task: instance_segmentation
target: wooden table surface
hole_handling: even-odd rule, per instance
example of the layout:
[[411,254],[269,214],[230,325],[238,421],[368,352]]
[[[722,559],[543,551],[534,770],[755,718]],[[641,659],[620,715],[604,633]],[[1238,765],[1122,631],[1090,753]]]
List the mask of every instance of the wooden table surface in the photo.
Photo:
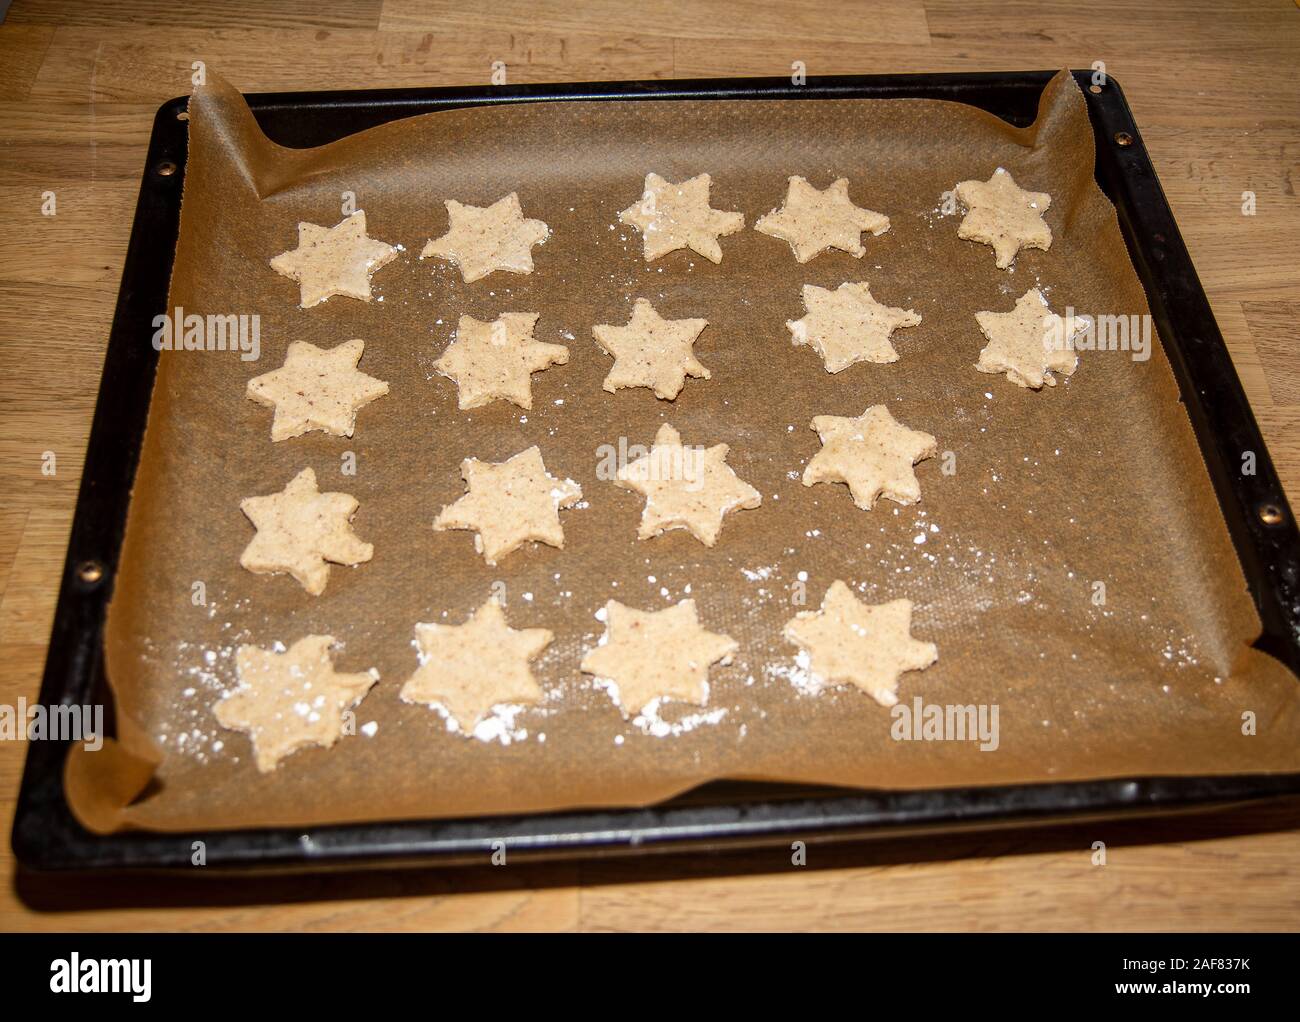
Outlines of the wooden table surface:
[[[1100,60],[1124,87],[1292,501],[1300,492],[1300,110],[1300,11],[1293,0],[1043,0],[885,0],[879,3],[762,3],[757,0],[621,0],[467,3],[450,0],[196,0],[18,0],[0,26],[0,207],[13,214],[0,251],[0,704],[36,697],[109,325],[153,115],[160,102],[189,91],[192,62],[201,60],[247,91],[485,84],[495,61],[505,61],[510,82],[788,74],[797,60],[812,74],[1087,67]],[[650,862],[522,866],[455,873],[391,871],[373,876],[258,880],[105,880],[92,884],[18,874],[6,839],[0,841],[0,929],[804,929],[1296,929],[1300,924],[1300,813],[1292,804],[1156,824],[1074,826],[1041,834],[921,839],[866,847],[812,846],[807,867],[791,867],[788,852],[684,856]],[[0,742],[0,821],[7,835],[25,750],[21,742]],[[1091,844],[1107,842],[1107,865],[1093,866]],[[45,192],[56,193],[57,216],[41,215]],[[47,450],[57,458],[53,478],[40,471]],[[1246,191],[1256,195],[1256,215],[1242,215]]]

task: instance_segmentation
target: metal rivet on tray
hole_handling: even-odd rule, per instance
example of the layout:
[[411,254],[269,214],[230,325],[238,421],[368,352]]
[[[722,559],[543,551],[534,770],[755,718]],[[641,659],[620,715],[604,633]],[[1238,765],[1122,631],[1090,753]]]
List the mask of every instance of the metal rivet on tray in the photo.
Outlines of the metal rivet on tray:
[[83,562],[78,566],[77,573],[79,579],[85,583],[92,584],[99,582],[103,577],[104,571],[103,567],[99,562],[91,560]]
[[170,176],[175,174],[177,170],[176,164],[168,160],[160,162],[155,169],[157,174],[161,176]]
[[1100,94],[1102,91],[1102,86],[1095,84],[1089,86],[1089,91],[1093,94]]
[[1277,525],[1282,523],[1284,517],[1282,509],[1279,505],[1272,503],[1263,503],[1258,510],[1259,516],[1262,522],[1267,525]]
[[1132,145],[1134,140],[1131,134],[1124,131],[1120,131],[1115,134],[1114,138],[1116,143],[1122,147],[1127,147]]

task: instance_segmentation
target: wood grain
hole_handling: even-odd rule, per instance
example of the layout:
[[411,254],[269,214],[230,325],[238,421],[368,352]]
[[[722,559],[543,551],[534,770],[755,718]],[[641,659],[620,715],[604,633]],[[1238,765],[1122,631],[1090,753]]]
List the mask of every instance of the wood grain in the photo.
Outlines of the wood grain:
[[680,39],[731,39],[760,44],[791,37],[818,43],[845,41],[858,44],[927,44],[926,12],[920,0],[882,0],[872,3],[771,3],[764,0],[643,0],[639,4],[620,0],[589,0],[581,5],[563,0],[501,0],[489,5],[467,5],[457,0],[386,0],[379,27],[385,30],[430,30],[494,28],[511,32],[526,24],[548,32],[572,36],[588,34],[604,25],[635,36]]
[[51,26],[34,26],[14,27],[0,34],[0,101],[26,99],[29,94],[31,82],[40,66],[53,35]]
[[202,30],[185,27],[125,28],[107,35],[100,29],[69,27],[55,31],[48,56],[32,84],[32,99],[65,103],[89,100],[95,104],[143,103],[153,106],[191,90],[192,63],[200,60],[246,92],[356,87],[379,88],[490,83],[495,62],[505,62],[508,82],[670,77],[672,67],[672,41],[658,38],[587,34],[567,37],[544,32],[506,32],[488,28],[458,32],[383,32],[352,30]]
[[117,30],[127,25],[182,25],[195,28],[219,29],[234,26],[259,29],[300,28],[305,29],[378,28],[383,0],[278,0],[272,3],[265,0],[188,0],[184,3],[169,4],[151,0],[98,0],[94,4],[80,0],[35,0],[13,6],[6,22],[14,24],[85,26]]
[[[1101,61],[1125,89],[1290,496],[1300,496],[1300,198],[1300,89],[1300,11],[1292,0],[1214,2],[917,0],[830,4],[666,0],[469,4],[448,0],[236,1],[16,0],[0,30],[0,200],[10,216],[0,250],[0,702],[35,697],[141,167],[156,105],[187,92],[196,59],[246,90],[337,89],[484,83],[503,60],[510,82],[783,74],[800,60],[809,74],[1082,67]],[[1300,922],[1300,846],[1295,805],[1172,821],[855,846],[813,845],[808,867],[794,867],[783,850],[576,865],[514,865],[449,874],[401,870],[344,878],[122,880],[109,886],[18,875],[6,841],[0,847],[0,928],[7,929],[867,929],[1294,929]],[[0,822],[8,829],[25,749],[20,743],[0,742]],[[1094,840],[1107,841],[1107,865],[1092,865]],[[56,194],[57,217],[41,216],[42,194]],[[56,452],[57,473],[40,473],[45,451]],[[1241,211],[1245,191],[1255,193],[1255,215]]]

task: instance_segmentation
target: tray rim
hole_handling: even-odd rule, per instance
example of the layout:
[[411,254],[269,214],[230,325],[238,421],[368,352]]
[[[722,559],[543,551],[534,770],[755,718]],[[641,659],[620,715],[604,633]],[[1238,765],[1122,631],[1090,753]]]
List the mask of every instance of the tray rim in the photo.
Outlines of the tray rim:
[[[80,826],[63,793],[63,764],[70,742],[29,742],[11,838],[16,858],[27,869],[71,870],[165,869],[190,865],[193,841],[204,841],[209,866],[319,868],[410,861],[450,865],[483,861],[499,844],[530,857],[570,857],[809,838],[885,837],[907,832],[1017,826],[1217,808],[1230,804],[1300,794],[1300,773],[1133,777],[1057,783],[886,791],[821,788],[823,794],[714,805],[666,803],[644,808],[596,809],[508,816],[179,833],[131,831],[99,836]],[[1300,534],[1253,415],[1120,85],[1111,75],[1099,93],[1089,92],[1092,70],[1072,71],[1086,99],[1097,145],[1095,177],[1114,205],[1261,619],[1263,632],[1256,645],[1300,673]],[[165,309],[175,247],[188,138],[183,118],[187,96],[164,102],[155,117],[85,459],[39,700],[43,705],[85,701],[102,672],[102,628],[122,538],[158,356],[142,339],[154,314]],[[1031,120],[1052,70],[921,74],[813,76],[797,87],[787,78],[687,79],[504,86],[250,94],[245,97],[258,118],[293,114],[302,131],[320,130],[320,118],[364,115],[335,138],[399,117],[437,109],[498,103],[625,99],[930,98],[972,103],[1022,125]],[[1257,454],[1255,476],[1234,475],[1230,466],[1248,449]],[[315,129],[300,116],[315,111]],[[995,92],[1002,109],[987,103]]]

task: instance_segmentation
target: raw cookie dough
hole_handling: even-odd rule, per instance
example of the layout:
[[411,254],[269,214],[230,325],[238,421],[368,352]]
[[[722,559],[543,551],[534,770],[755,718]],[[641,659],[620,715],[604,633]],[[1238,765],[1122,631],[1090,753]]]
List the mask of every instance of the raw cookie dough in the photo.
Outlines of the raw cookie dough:
[[358,704],[380,677],[373,667],[366,673],[338,674],[332,662],[333,635],[312,635],[299,639],[284,653],[241,644],[236,655],[239,687],[212,706],[214,715],[221,727],[249,734],[259,772],[273,772],[280,760],[305,746],[331,747],[344,732],[344,712]]
[[910,635],[912,602],[902,598],[878,605],[862,603],[844,581],[835,580],[827,591],[818,611],[799,613],[785,625],[783,634],[787,641],[800,647],[810,656],[810,671],[814,678],[828,685],[851,683],[884,706],[894,706],[900,673],[925,669],[937,660],[937,647],[931,643],[918,641]]
[[760,492],[741,480],[726,463],[728,444],[719,444],[709,448],[683,446],[678,431],[665,422],[659,429],[650,453],[618,470],[616,484],[644,495],[646,499],[638,534],[643,539],[659,535],[668,529],[684,528],[707,546],[714,546],[722,527],[724,515],[734,510],[757,508],[761,503]]
[[350,522],[359,505],[352,495],[338,492],[318,492],[315,472],[310,467],[304,469],[278,493],[247,498],[240,503],[241,509],[257,529],[257,533],[242,553],[240,563],[247,570],[260,574],[288,572],[312,595],[321,595],[329,576],[329,562],[352,565],[368,561],[373,557],[373,546],[360,540],[352,531]]
[[488,463],[472,458],[462,461],[461,470],[468,492],[452,504],[445,507],[434,522],[435,530],[465,529],[476,531],[475,546],[489,566],[529,541],[537,541],[563,549],[564,535],[557,511],[581,501],[581,488],[572,480],[555,478],[547,473],[539,448],[533,446],[502,463]]
[[491,597],[464,624],[455,626],[433,623],[416,623],[415,634],[420,666],[399,691],[403,702],[441,706],[465,734],[471,733],[476,723],[498,704],[535,704],[543,694],[528,664],[553,640],[552,632],[542,628],[517,630],[508,626],[501,606]]
[[359,371],[357,366],[364,350],[364,340],[353,338],[331,349],[322,349],[302,340],[290,343],[283,367],[248,380],[246,391],[248,399],[275,410],[271,430],[271,440],[276,442],[319,430],[335,436],[352,437],[358,410],[389,391],[388,384]]
[[301,221],[298,226],[299,240],[297,248],[280,254],[270,260],[270,267],[300,283],[300,307],[309,308],[334,295],[343,295],[367,301],[371,299],[370,279],[374,272],[396,258],[399,249],[367,236],[365,212],[359,209],[332,229]]
[[722,251],[716,238],[738,232],[744,225],[743,213],[717,210],[709,206],[710,177],[706,172],[679,184],[671,183],[655,173],[646,174],[642,198],[617,215],[621,222],[635,226],[643,233],[643,258],[648,262],[679,249],[688,248],[716,264],[722,260]]
[[615,362],[603,385],[605,391],[613,393],[622,388],[649,387],[660,399],[673,400],[682,389],[686,377],[709,379],[712,374],[694,357],[693,344],[708,323],[706,319],[664,320],[645,298],[637,298],[631,318],[626,326],[603,324],[593,325],[592,332],[600,347],[615,358]]
[[707,701],[709,666],[717,661],[728,662],[739,645],[728,635],[709,632],[700,626],[693,599],[685,599],[673,606],[657,612],[640,611],[610,599],[604,608],[606,629],[600,645],[586,652],[579,669],[614,683],[617,687],[616,700],[625,719],[641,711],[649,703],[663,696],[701,705]]
[[818,416],[812,420],[811,427],[819,434],[823,445],[807,466],[802,477],[804,487],[823,482],[842,482],[848,484],[854,503],[861,509],[870,510],[880,494],[905,506],[920,500],[920,487],[912,467],[916,462],[936,455],[936,439],[929,434],[904,427],[896,421],[884,405],[869,407],[860,417]]
[[531,248],[546,241],[550,233],[548,225],[541,220],[524,218],[517,193],[513,192],[488,207],[477,207],[450,200],[444,201],[449,217],[449,231],[436,240],[429,240],[420,254],[421,259],[434,256],[448,260],[458,265],[465,283],[476,281],[497,270],[528,274],[534,270]]
[[1075,316],[1064,318],[1050,312],[1045,296],[1036,288],[1028,291],[1018,299],[1012,311],[1004,313],[981,311],[976,314],[977,323],[989,342],[981,351],[976,370],[993,374],[1005,372],[1006,378],[1022,387],[1040,389],[1043,385],[1056,386],[1052,372],[1069,377],[1077,369],[1078,358],[1070,344],[1083,325]]
[[537,341],[533,337],[533,329],[539,315],[535,313],[503,313],[490,324],[465,315],[460,317],[454,339],[435,364],[436,371],[457,383],[458,389],[458,407],[463,410],[479,407],[501,398],[525,409],[532,408],[531,374],[568,361],[569,351],[565,346]]
[[1041,215],[1050,207],[1050,194],[1028,191],[1017,186],[1010,173],[999,166],[987,182],[972,180],[960,182],[955,189],[957,198],[969,208],[958,229],[959,238],[985,243],[994,248],[997,268],[1006,269],[1010,267],[1020,249],[1049,249],[1053,234]]
[[886,306],[873,299],[867,282],[851,283],[845,282],[833,291],[814,285],[804,285],[801,293],[807,313],[802,319],[785,323],[792,333],[794,346],[809,345],[822,357],[827,372],[837,373],[857,362],[892,363],[899,357],[889,338],[896,328],[920,325],[921,316],[911,310]]
[[847,178],[838,178],[826,190],[818,190],[799,175],[788,178],[788,191],[783,206],[761,217],[753,226],[756,231],[789,242],[798,262],[804,263],[833,247],[861,259],[866,250],[861,243],[861,233],[869,230],[874,237],[889,231],[890,222],[888,216],[854,205],[849,199]]

